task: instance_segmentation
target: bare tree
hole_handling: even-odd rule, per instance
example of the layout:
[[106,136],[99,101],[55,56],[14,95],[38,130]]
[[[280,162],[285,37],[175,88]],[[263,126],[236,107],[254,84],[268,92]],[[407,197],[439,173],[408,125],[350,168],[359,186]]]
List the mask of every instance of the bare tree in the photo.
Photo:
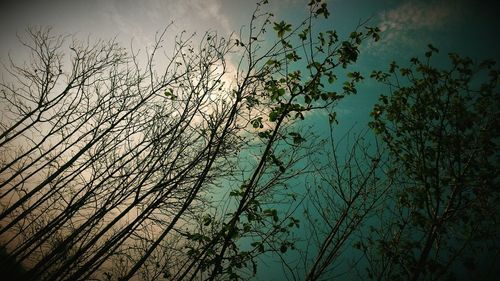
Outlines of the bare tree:
[[[215,159],[234,152],[239,143],[228,146],[235,123],[226,100],[230,100],[223,90],[216,92],[222,83],[221,78],[225,67],[224,56],[230,49],[230,43],[216,36],[204,41],[199,54],[188,53],[188,39],[177,38],[170,63],[161,70],[154,67],[154,58],[164,37],[161,33],[149,56],[145,70],[141,70],[136,56],[129,56],[114,42],[96,44],[72,42],[68,47],[72,52],[68,75],[64,70],[62,49],[65,45],[62,38],[51,36],[49,30],[31,30],[26,44],[34,53],[31,65],[21,67],[13,63],[10,73],[21,82],[14,84],[3,83],[3,98],[12,105],[3,117],[22,121],[4,125],[2,148],[6,151],[1,171],[6,180],[2,182],[2,197],[5,203],[1,216],[6,223],[0,231],[16,249],[11,254],[20,261],[36,258],[28,263],[32,276],[43,276],[47,279],[65,279],[73,273],[92,272],[137,231],[143,225],[159,216],[165,221],[190,205],[181,203],[185,196],[194,198],[197,192],[190,187],[196,183],[200,186],[208,183],[228,163],[220,160],[214,165]],[[51,242],[57,235],[59,241],[55,244]],[[198,64],[193,60],[202,60],[204,64]]]
[[358,234],[366,228],[369,221],[385,201],[387,191],[391,188],[392,182],[390,178],[384,177],[387,165],[383,150],[374,139],[372,146],[364,138],[370,136],[366,130],[356,134],[349,131],[343,138],[335,140],[335,131],[331,127],[330,131],[329,154],[326,165],[316,164],[316,172],[310,188],[310,194],[304,212],[308,222],[305,246],[299,247],[304,250],[301,261],[306,274],[304,280],[321,280],[348,275],[354,277],[360,257],[356,257],[353,265],[354,253]]
[[[28,280],[86,280],[92,278],[116,280],[168,278],[178,280],[209,279],[238,279],[242,274],[255,275],[257,268],[255,260],[262,252],[284,252],[293,245],[290,229],[296,225],[293,206],[282,215],[272,206],[277,203],[288,204],[297,196],[282,192],[292,179],[309,170],[302,167],[304,147],[316,145],[300,132],[298,125],[311,111],[329,108],[345,96],[355,92],[355,85],[360,79],[359,73],[349,73],[340,92],[331,91],[325,83],[334,84],[337,78],[333,71],[340,67],[345,68],[357,60],[360,44],[369,37],[377,38],[377,30],[369,27],[365,33],[357,29],[343,42],[334,31],[316,32],[312,23],[320,16],[328,17],[326,4],[312,0],[308,17],[296,27],[284,22],[272,22],[273,16],[261,7],[268,1],[261,1],[253,14],[247,33],[226,39],[211,31],[200,37],[181,34],[168,41],[168,28],[157,36],[154,44],[146,51],[144,63],[139,53],[126,51],[115,42],[94,42],[54,36],[49,29],[30,29],[21,42],[31,53],[30,61],[20,64],[12,60],[6,70],[7,76],[1,84],[2,109],[0,138],[1,162],[0,171],[1,221],[0,234],[11,256],[26,266]],[[227,195],[227,204],[219,204],[220,199],[210,198]],[[229,57],[239,57],[234,71]],[[271,24],[276,36],[264,35]],[[165,64],[156,65],[163,53]],[[242,159],[255,159],[241,164]],[[166,42],[171,48],[162,47]]]

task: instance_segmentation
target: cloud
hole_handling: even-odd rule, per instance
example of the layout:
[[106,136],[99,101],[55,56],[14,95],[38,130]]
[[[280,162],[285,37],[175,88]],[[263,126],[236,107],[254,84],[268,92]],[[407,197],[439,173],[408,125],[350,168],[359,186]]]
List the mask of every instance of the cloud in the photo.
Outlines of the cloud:
[[216,23],[221,26],[226,34],[232,33],[230,22],[228,16],[225,15],[222,10],[222,0],[190,0],[192,1],[187,1],[196,13],[198,14],[196,15],[207,21],[212,21]]
[[428,28],[431,29],[438,28],[441,26],[450,18],[451,10],[449,5],[443,5],[443,2],[439,3],[409,1],[403,4],[394,9],[387,11],[381,15],[382,21],[380,26],[383,31],[390,29],[395,30]]
[[422,40],[423,33],[442,30],[449,24],[457,20],[460,12],[461,1],[451,1],[447,0],[441,1],[420,1],[413,0],[407,1],[392,9],[381,12],[378,16],[379,22],[379,26],[382,32],[382,44],[388,45],[399,44],[412,45]]
[[210,29],[220,31],[225,37],[233,31],[229,15],[223,4],[223,0],[174,0],[170,1],[156,0],[133,1],[131,0],[113,0],[111,1],[106,1],[101,4],[99,12],[106,18],[111,21],[113,25],[117,27],[117,32],[127,37],[133,38],[142,44],[153,42],[155,31],[160,31],[173,21],[172,32],[179,33],[185,29],[188,33],[196,32],[202,33]]

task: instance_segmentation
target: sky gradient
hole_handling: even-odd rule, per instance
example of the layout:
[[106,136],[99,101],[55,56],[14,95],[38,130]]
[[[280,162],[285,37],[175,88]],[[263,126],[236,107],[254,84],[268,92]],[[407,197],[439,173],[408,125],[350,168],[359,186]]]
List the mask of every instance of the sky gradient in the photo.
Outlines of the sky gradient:
[[[177,34],[185,30],[189,33],[196,32],[200,34],[208,30],[217,31],[226,37],[233,32],[238,33],[241,27],[248,23],[255,6],[254,1],[242,0],[171,0],[167,1],[155,0],[140,1],[124,0],[87,1],[63,0],[33,1],[20,0],[16,1],[1,1],[0,8],[2,15],[0,19],[0,61],[4,63],[8,62],[8,55],[17,57],[18,44],[16,33],[21,34],[29,26],[53,26],[53,34],[75,34],[77,38],[110,39],[114,37],[125,47],[133,45],[135,49],[143,49],[154,42],[155,34],[173,22],[171,34]],[[500,61],[500,41],[498,37],[498,29],[500,22],[497,2],[492,1],[452,0],[381,0],[377,1],[363,0],[327,0],[331,14],[328,20],[321,21],[321,29],[336,29],[341,36],[350,33],[360,21],[370,20],[368,25],[381,27],[382,35],[380,42],[366,44],[362,47],[359,61],[352,68],[368,77],[371,70],[386,69],[392,60],[405,64],[412,56],[423,56],[429,43],[440,49],[440,54],[434,59],[443,66],[447,65],[447,53],[454,52],[478,60],[490,58]],[[364,128],[369,119],[369,113],[377,98],[385,89],[371,80],[366,80],[358,88],[358,95],[344,99],[337,107],[340,134],[355,126],[360,129]],[[269,8],[275,15],[276,20],[283,20],[297,24],[299,19],[305,18],[307,1],[293,0],[271,1]],[[319,132],[328,126],[327,118],[322,118],[322,123],[310,121],[318,125]]]
[[[110,39],[115,38],[124,46],[143,50],[154,41],[155,32],[160,31],[173,22],[170,30],[171,34],[177,34],[184,30],[201,34],[208,30],[216,31],[226,36],[233,32],[238,33],[241,27],[248,23],[255,6],[254,1],[242,0],[231,1],[227,0],[147,0],[143,1],[121,0],[88,1],[66,0],[31,1],[27,0],[1,1],[0,8],[2,15],[0,19],[0,60],[5,63],[9,54],[15,58],[18,47],[16,33],[22,34],[28,26],[52,26],[54,34],[75,34],[77,38]],[[393,60],[404,63],[414,56],[422,56],[426,49],[427,44],[431,43],[441,50],[440,55],[435,59],[443,64],[447,63],[447,53],[454,52],[471,57],[476,60],[489,58],[498,59],[500,47],[497,28],[500,24],[500,20],[497,14],[499,4],[495,1],[449,0],[381,0],[377,1],[363,0],[328,0],[331,15],[327,21],[321,21],[325,28],[334,28],[341,34],[345,34],[353,30],[359,22],[370,19],[369,25],[381,27],[382,39],[376,43],[369,43],[362,48],[360,58],[354,67],[366,76],[374,69],[386,69],[388,64]],[[353,123],[366,123],[369,111],[380,91],[372,81],[365,81],[359,89],[360,96],[344,100],[339,106],[339,119],[346,119],[345,128],[351,127]],[[305,17],[307,1],[295,0],[270,1],[269,9],[275,14],[277,19],[298,23],[297,20]]]
[[[176,31],[201,32],[209,29],[228,34],[233,31],[238,32],[241,26],[248,22],[255,6],[253,1],[243,0],[230,1],[226,0],[147,0],[143,1],[119,0],[88,1],[64,0],[33,1],[24,0],[12,1],[1,1],[0,7],[2,12],[0,32],[2,52],[16,42],[15,34],[22,31],[29,25],[53,26],[56,33],[76,33],[81,36],[91,35],[98,38],[107,38],[116,36],[127,45],[132,37],[139,46],[152,41],[155,32],[162,29],[173,20]],[[446,0],[381,0],[377,1],[357,0],[330,0],[329,4],[331,16],[326,23],[341,31],[351,30],[360,20],[371,18],[371,24],[379,26],[384,32],[382,42],[372,48],[379,52],[400,53],[415,52],[430,42],[446,50],[473,53],[489,56],[495,55],[500,46],[496,30],[500,23],[497,13],[498,1]],[[296,0],[271,1],[270,8],[278,18],[291,19],[303,18],[306,1]]]

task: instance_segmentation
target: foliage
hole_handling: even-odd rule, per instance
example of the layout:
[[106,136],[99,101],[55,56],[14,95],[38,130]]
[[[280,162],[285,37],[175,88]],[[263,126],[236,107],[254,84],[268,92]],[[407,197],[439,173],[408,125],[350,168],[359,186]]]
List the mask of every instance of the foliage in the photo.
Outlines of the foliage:
[[[12,63],[5,69],[6,77],[0,85],[2,110],[0,140],[2,156],[0,168],[1,234],[9,255],[27,266],[29,280],[84,280],[95,278],[107,280],[158,279],[192,280],[197,278],[239,280],[249,278],[258,272],[257,259],[264,253],[281,256],[296,248],[293,233],[300,225],[300,220],[292,216],[293,210],[278,210],[275,203],[298,204],[296,191],[286,192],[289,181],[309,170],[301,167],[307,147],[316,145],[313,139],[297,126],[312,111],[330,108],[345,96],[356,92],[356,85],[363,77],[355,71],[339,80],[334,72],[339,67],[346,68],[357,61],[360,44],[369,38],[378,39],[377,28],[357,29],[342,41],[334,30],[322,32],[314,30],[314,21],[329,15],[327,4],[314,0],[309,3],[309,15],[297,26],[281,21],[274,22],[272,14],[264,11],[265,0],[259,3],[251,18],[247,34],[224,38],[210,31],[199,38],[182,34],[170,39],[166,30],[159,34],[143,60],[134,52],[128,52],[113,41],[84,42],[53,35],[49,29],[30,29],[20,43],[32,54],[28,63]],[[235,55],[240,59],[233,72],[229,68]],[[339,92],[331,91],[335,83],[343,83]],[[163,58],[160,54],[167,54],[164,44],[170,44],[169,55]],[[274,31],[273,35],[264,35],[271,26]],[[330,122],[335,122],[335,115],[330,113]],[[254,161],[244,161],[250,154]],[[161,58],[166,64],[155,63]]]
[[370,263],[368,273],[371,278],[377,280],[453,280],[458,277],[461,267],[471,271],[474,277],[487,276],[497,263],[498,241],[499,167],[500,130],[498,126],[500,119],[500,94],[498,86],[499,73],[493,61],[474,63],[471,59],[450,53],[450,69],[442,70],[431,66],[431,58],[439,51],[430,44],[424,59],[412,58],[410,67],[401,67],[395,63],[391,64],[388,72],[374,71],[371,76],[387,85],[391,95],[382,95],[371,113],[373,120],[370,125],[386,145],[390,152],[388,156],[397,172],[390,175],[397,182],[385,209],[380,216],[380,227],[373,227],[359,247],[364,250]]

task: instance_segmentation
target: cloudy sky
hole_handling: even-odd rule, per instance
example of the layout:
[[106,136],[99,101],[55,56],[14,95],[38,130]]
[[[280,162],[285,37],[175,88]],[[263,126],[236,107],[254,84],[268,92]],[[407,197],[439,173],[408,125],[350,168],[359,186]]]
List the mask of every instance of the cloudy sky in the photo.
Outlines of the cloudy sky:
[[[252,0],[145,0],[141,1],[125,0],[42,0],[3,0],[0,5],[0,27],[1,49],[5,50],[13,47],[16,32],[22,32],[28,25],[50,25],[59,33],[77,33],[83,36],[90,34],[96,37],[107,38],[115,36],[127,43],[132,37],[139,46],[153,39],[155,32],[162,29],[172,21],[177,32],[183,30],[200,32],[210,29],[225,33],[239,30],[240,26],[247,22],[255,5]],[[495,26],[500,26],[495,1],[447,0],[329,0],[332,15],[327,23],[340,30],[351,30],[359,20],[371,18],[373,24],[379,25],[385,32],[383,43],[373,48],[387,51],[391,48],[411,52],[430,42],[442,48],[459,51],[476,52],[485,55],[494,55],[500,47]],[[303,16],[306,0],[273,0],[269,8],[279,17],[292,19]]]
[[[114,37],[127,47],[132,42],[135,47],[142,48],[152,43],[156,32],[161,30],[173,21],[172,31],[174,34],[183,31],[202,33],[207,30],[214,30],[226,35],[234,31],[238,32],[241,26],[249,21],[255,5],[251,0],[92,0],[78,1],[74,0],[5,0],[0,2],[0,59],[3,63],[8,59],[7,54],[16,55],[17,44],[16,33],[21,33],[29,26],[52,26],[55,34],[74,34],[78,37],[85,38],[89,35],[94,38],[110,39]],[[493,58],[500,62],[500,43],[498,28],[500,24],[498,1],[446,0],[329,0],[331,16],[327,21],[323,21],[324,28],[333,28],[344,34],[353,30],[358,22],[370,19],[371,25],[380,27],[383,32],[381,41],[375,44],[368,44],[363,47],[360,61],[354,66],[364,74],[374,69],[385,69],[392,60],[407,62],[412,56],[421,55],[425,52],[427,44],[432,44],[440,49],[441,61],[445,61],[447,52],[455,52],[477,59]],[[340,121],[344,129],[349,128],[355,123],[366,123],[370,109],[382,89],[376,88],[372,82],[366,82],[360,88],[359,95],[346,100],[337,108]],[[292,22],[305,17],[307,0],[271,0],[270,8],[278,19],[284,19]]]
[[[55,34],[74,34],[85,39],[89,35],[94,38],[109,39],[116,37],[125,47],[133,43],[134,48],[143,49],[154,40],[155,32],[160,31],[173,21],[174,23],[170,31],[174,34],[184,31],[202,33],[207,30],[214,30],[225,35],[238,30],[248,21],[255,6],[252,0],[145,0],[141,1],[125,0],[47,0],[43,1],[17,0],[3,0],[0,5],[0,60],[5,61],[9,53],[15,57],[17,46],[16,33],[21,33],[29,26],[52,26]],[[500,41],[497,28],[500,24],[496,1],[446,0],[329,0],[329,5],[331,14],[330,18],[322,23],[325,28],[336,28],[340,34],[350,32],[359,22],[370,18],[371,25],[378,25],[383,31],[381,42],[363,47],[361,59],[356,65],[362,73],[385,67],[392,60],[406,62],[410,57],[423,54],[429,42],[441,50],[442,61],[446,61],[446,53],[455,52],[477,59],[499,58]],[[278,19],[284,19],[293,22],[305,17],[307,0],[273,0],[269,6]],[[362,122],[377,95],[372,95],[346,101],[339,110],[346,115],[353,112],[351,107],[361,108],[364,113],[345,117]],[[369,83],[362,90],[373,91]]]

